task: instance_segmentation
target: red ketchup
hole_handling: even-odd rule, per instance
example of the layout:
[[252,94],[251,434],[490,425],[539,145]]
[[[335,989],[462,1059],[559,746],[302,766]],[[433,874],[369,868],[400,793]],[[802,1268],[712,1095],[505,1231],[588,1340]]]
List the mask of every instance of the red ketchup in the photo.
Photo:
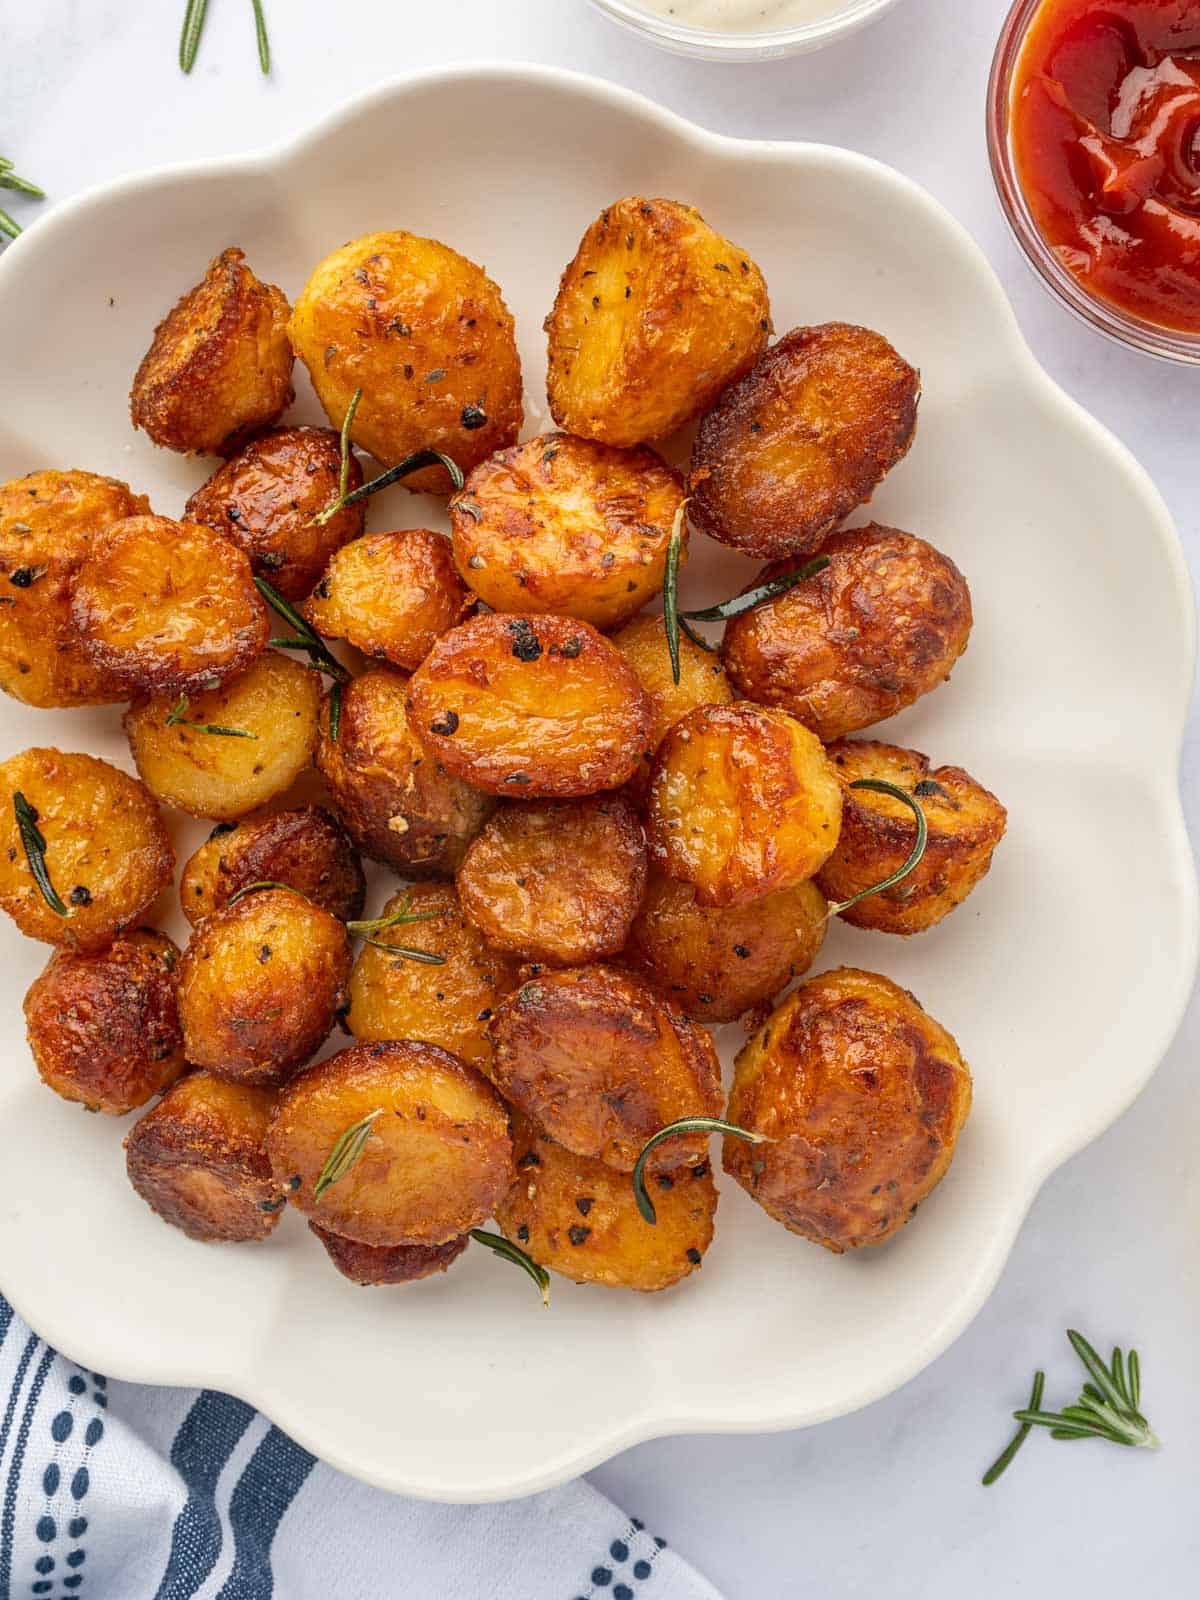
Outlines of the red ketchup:
[[1013,77],[1010,132],[1016,172],[1034,220],[1047,242],[1091,294],[1147,321],[1172,330],[1200,334],[1200,0],[1045,0],[1030,27]]

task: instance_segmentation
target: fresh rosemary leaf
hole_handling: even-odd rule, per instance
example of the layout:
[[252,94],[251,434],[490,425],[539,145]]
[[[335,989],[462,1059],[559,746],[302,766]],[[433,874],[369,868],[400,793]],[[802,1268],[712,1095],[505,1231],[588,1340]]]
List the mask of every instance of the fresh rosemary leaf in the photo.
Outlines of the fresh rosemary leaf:
[[548,1271],[537,1263],[515,1244],[501,1235],[474,1228],[470,1234],[472,1239],[525,1271],[538,1287],[545,1307],[550,1307],[550,1280]]
[[0,235],[15,240],[23,231],[19,224],[4,210],[0,208]]
[[336,681],[343,684],[350,681],[350,675],[346,668],[333,656],[320,637],[298,610],[264,579],[256,575],[253,581],[260,594],[271,608],[294,629],[295,639],[280,641],[284,648],[305,648],[313,665]]
[[409,910],[411,897],[406,895],[399,908],[394,912],[376,919],[350,921],[345,924],[348,934],[378,949],[427,965],[444,965],[447,957],[437,953],[390,943],[375,936],[393,927],[437,920],[441,912],[413,912]]
[[678,576],[682,553],[683,534],[688,502],[685,498],[680,504],[674,517],[666,554],[663,589],[664,623],[674,683],[679,685],[681,673],[679,640],[681,620],[678,608]]
[[234,906],[242,899],[250,894],[264,890],[283,890],[294,894],[311,904],[315,904],[310,897],[291,885],[277,880],[259,880],[243,886],[226,900],[226,909]]
[[757,606],[786,592],[823,571],[830,565],[830,558],[821,555],[803,566],[769,581],[746,593],[706,609],[684,613],[683,619],[689,621],[712,622],[732,620]]
[[314,1189],[314,1205],[318,1204],[326,1190],[346,1176],[361,1157],[371,1133],[374,1122],[383,1114],[383,1109],[379,1108],[345,1130],[336,1141],[322,1169]]
[[13,162],[7,158],[0,157],[0,187],[38,199],[45,198],[45,193],[40,187],[16,174],[13,170]]
[[893,888],[910,875],[920,864],[925,854],[928,840],[928,827],[924,812],[918,801],[904,790],[883,780],[863,779],[852,782],[849,787],[853,790],[866,790],[888,795],[904,804],[913,812],[917,827],[917,837],[913,851],[901,867],[882,881],[842,902],[831,905],[826,913],[829,918],[840,914],[864,900]]
[[465,481],[462,471],[454,460],[438,450],[426,448],[413,453],[378,476],[347,494],[340,494],[313,519],[313,526],[322,526],[341,510],[353,505],[389,487],[414,473],[439,464],[446,469],[455,492],[462,490]]
[[381,950],[418,963],[435,966],[440,966],[446,964],[446,957],[440,953],[429,952],[415,948],[393,944],[365,934],[362,938],[364,943]]
[[644,1220],[651,1225],[657,1225],[656,1211],[647,1189],[645,1178],[645,1165],[648,1157],[659,1144],[674,1136],[695,1133],[718,1133],[739,1138],[754,1145],[770,1142],[767,1135],[745,1129],[736,1124],[717,1118],[700,1116],[681,1119],[665,1126],[648,1141],[641,1151],[632,1173],[632,1186],[638,1209]]
[[343,707],[343,684],[339,681],[335,681],[330,690],[328,727],[331,742],[335,744],[339,741]]
[[258,53],[261,70],[264,75],[270,75],[270,49],[265,19],[263,11],[262,0],[252,0],[255,22]]
[[46,904],[60,917],[70,918],[73,914],[54,888],[45,860],[47,844],[38,826],[38,813],[21,791],[15,791],[13,798],[14,812],[19,834],[32,874]]
[[[999,1478],[1011,1463],[1031,1431],[1031,1424],[1022,1423],[1014,1437],[1001,1454],[983,1476],[982,1481],[983,1486],[990,1486]],[[1035,1410],[1040,1408],[1044,1390],[1045,1374],[1039,1370],[1035,1375],[1028,1409]]]
[[189,707],[188,695],[181,695],[179,699],[166,715],[165,726],[183,726],[209,735],[257,740],[259,735],[249,731],[187,720],[186,714]]
[[180,39],[179,52],[179,64],[184,74],[190,74],[194,65],[206,16],[208,0],[187,0]]

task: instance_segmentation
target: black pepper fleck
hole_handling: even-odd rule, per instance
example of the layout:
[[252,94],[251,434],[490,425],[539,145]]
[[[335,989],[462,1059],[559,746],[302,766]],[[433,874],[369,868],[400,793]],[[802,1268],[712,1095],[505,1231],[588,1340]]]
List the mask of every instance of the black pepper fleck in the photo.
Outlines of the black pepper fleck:
[[687,1258],[690,1263],[694,1265],[700,1265],[702,1258],[701,1253],[697,1248],[693,1247],[688,1249],[687,1254]]
[[586,1217],[594,1204],[594,1197],[578,1197],[575,1202],[576,1207],[580,1214]]
[[486,414],[478,405],[469,404],[463,408],[461,415],[461,423],[464,429],[471,431],[477,430],[485,426],[488,420]]
[[579,1225],[574,1225],[568,1231],[568,1236],[572,1245],[577,1247],[583,1244],[590,1236],[591,1230],[587,1227]]
[[92,896],[90,892],[85,886],[80,885],[73,888],[69,896],[71,904],[81,907],[86,907],[92,903]]
[[448,710],[433,719],[430,725],[430,731],[440,736],[451,736],[456,732],[459,726],[459,717],[454,711]]

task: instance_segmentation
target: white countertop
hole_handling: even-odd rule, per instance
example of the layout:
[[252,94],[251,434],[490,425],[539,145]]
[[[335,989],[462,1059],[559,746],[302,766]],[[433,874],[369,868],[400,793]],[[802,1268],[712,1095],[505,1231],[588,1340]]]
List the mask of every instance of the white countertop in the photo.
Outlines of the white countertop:
[[[1200,1018],[1194,1005],[1183,1034],[1143,1098],[1116,1128],[1052,1179],[1035,1205],[996,1295],[955,1347],[903,1391],[858,1415],[805,1432],[766,1437],[666,1440],[634,1449],[594,1474],[597,1483],[686,1554],[733,1600],[834,1600],[890,1592],[905,1600],[1007,1596],[1165,1599],[1194,1592],[1200,1552],[1196,1489],[1200,1473],[1200,1101],[1196,1084]],[[994,201],[985,153],[982,110],[990,52],[1008,0],[904,0],[881,23],[823,54],[755,67],[714,66],[668,57],[621,32],[579,0],[338,0],[265,0],[277,65],[269,83],[257,73],[249,0],[212,0],[199,62],[190,81],[174,65],[183,0],[133,6],[126,0],[5,0],[0,61],[0,149],[55,198],[154,163],[253,149],[293,133],[358,91],[406,69],[461,59],[508,58],[564,65],[616,80],[724,133],[835,142],[886,160],[927,186],[974,232],[1003,278],[1035,351],[1053,375],[1135,450],[1172,506],[1195,570],[1200,561],[1200,372],[1174,369],[1107,345],[1050,301],[1025,268]],[[1010,1476],[987,1492],[977,1476],[1008,1436],[1007,1410],[1024,1402],[1034,1365],[1047,1365],[1050,1399],[1079,1381],[1062,1329],[1076,1324],[1097,1341],[1138,1342],[1144,1354],[1146,1409],[1168,1445],[1160,1456],[1032,1439]],[[1200,750],[1194,721],[1184,761],[1185,798],[1200,822]],[[1122,841],[1114,839],[1109,871],[1119,915]],[[20,406],[20,373],[4,372],[5,404]],[[1137,549],[1129,550],[1129,583],[1137,584]],[[796,1360],[804,1360],[805,1328],[796,1328]]]

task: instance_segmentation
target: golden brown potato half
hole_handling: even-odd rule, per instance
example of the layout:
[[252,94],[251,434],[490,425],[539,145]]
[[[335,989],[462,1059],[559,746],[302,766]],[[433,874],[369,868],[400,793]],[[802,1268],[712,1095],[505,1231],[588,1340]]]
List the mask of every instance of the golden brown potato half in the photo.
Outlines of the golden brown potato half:
[[194,925],[225,905],[234,894],[256,882],[285,883],[341,921],[361,917],[366,885],[359,858],[345,829],[330,812],[315,806],[274,813],[235,824],[221,823],[184,865],[180,886],[180,902],[186,918]]
[[630,782],[631,791],[641,798],[648,788],[654,757],[669,729],[685,715],[703,704],[728,705],[734,697],[720,659],[698,646],[682,633],[679,640],[680,682],[675,684],[662,615],[645,615],[634,618],[610,638],[633,670],[652,706],[653,720],[647,748]]
[[267,1238],[277,1226],[286,1199],[271,1173],[264,1142],[277,1099],[272,1091],[224,1081],[199,1071],[182,1078],[133,1128],[125,1140],[128,1176],[135,1190],[159,1216],[194,1239],[209,1242],[253,1242]]
[[[945,681],[968,644],[972,623],[971,597],[965,578],[951,560],[923,540],[891,528],[874,524],[833,534],[821,549],[832,564],[817,576],[727,623],[721,654],[732,682],[743,695],[762,704],[783,707],[828,744],[894,715]],[[788,570],[792,562],[765,568],[753,586]]]
[[536,438],[495,455],[475,469],[450,506],[455,562],[470,588],[496,612],[555,613],[581,618],[604,630],[624,622],[661,591],[672,526],[684,493],[680,476],[649,448],[619,449],[567,434],[555,433]]
[[[314,519],[339,495],[340,436],[329,429],[297,426],[272,429],[248,442],[193,493],[184,510],[184,520],[211,528],[244,551],[253,569],[285,597],[297,601],[308,597],[335,551],[362,534],[365,524],[365,501],[342,509],[322,526]],[[358,458],[350,454],[348,489],[358,489],[364,480]]]
[[573,1154],[544,1136],[529,1120],[518,1115],[512,1120],[517,1174],[495,1217],[502,1232],[536,1261],[578,1283],[593,1283],[643,1292],[664,1290],[697,1270],[712,1239],[718,1197],[707,1158],[649,1179],[658,1221],[650,1226],[639,1214],[629,1177],[597,1160]]
[[744,251],[714,231],[693,208],[672,201],[634,196],[608,207],[585,233],[574,259],[564,271],[555,304],[546,322],[549,344],[548,392],[552,414],[559,425],[573,433],[623,447],[663,438],[703,410],[759,357],[771,329],[769,301],[763,276]]
[[[170,695],[136,701],[125,714],[124,726],[138,771],[151,792],[163,801],[196,817],[235,820],[279,797],[312,762],[317,744],[322,681],[315,670],[269,650],[241,675],[217,689],[188,695],[183,705]],[[214,727],[240,731],[229,735],[204,731]]]
[[379,667],[363,674],[344,689],[338,740],[330,739],[328,700],[323,710],[316,759],[339,814],[360,849],[410,878],[449,876],[458,868],[467,846],[495,807],[495,801],[458,779],[413,736],[405,710],[409,678],[395,669]]
[[562,617],[489,615],[474,618],[441,639],[410,681],[407,704],[410,723],[418,739],[450,772],[478,789],[512,798],[575,798],[619,787],[633,774],[647,743],[653,713],[635,675],[618,651],[586,622]]
[[411,1038],[431,1043],[486,1071],[492,1054],[487,1025],[500,1001],[517,985],[517,967],[510,957],[487,946],[478,931],[465,918],[455,888],[448,884],[422,884],[393,894],[382,911],[388,917],[407,903],[410,911],[431,920],[398,925],[377,935],[381,941],[443,957],[441,965],[415,961],[364,943],[351,974],[348,1026],[356,1038],[367,1043]]
[[841,914],[853,926],[906,936],[932,928],[964,900],[989,869],[994,851],[1005,833],[1007,814],[1003,805],[961,768],[944,766],[933,771],[926,755],[879,742],[846,740],[829,747],[828,755],[845,787],[842,829],[837,849],[820,871],[818,885],[832,903],[848,900],[898,871],[916,848],[916,822],[906,805],[890,796],[848,787],[858,780],[885,781],[915,797],[925,815],[928,829],[927,849],[918,868],[893,888],[859,902]]
[[[711,1038],[637,977],[609,967],[598,965],[544,974],[525,983],[499,1007],[489,1026],[495,1051],[488,1073],[506,1099],[534,1120],[557,1142],[577,1154],[599,1159],[621,1172],[631,1172],[646,1142],[669,1123],[688,1116],[720,1116],[722,1105],[720,1066]],[[676,1136],[655,1148],[647,1169],[657,1173],[704,1160],[705,1138]]]
[[[479,266],[443,243],[399,230],[366,235],[339,248],[318,264],[297,300],[289,329],[295,351],[308,369],[318,397],[333,425],[340,428],[354,392],[363,390],[352,428],[352,441],[389,467],[424,447],[443,451],[466,472],[493,452],[514,442],[522,420],[521,375],[512,319],[499,289]],[[451,485],[440,465],[405,479],[410,489],[445,493]]]
[[45,471],[0,485],[0,687],[20,701],[40,707],[62,707],[114,702],[128,698],[124,686],[94,665],[84,650],[70,615],[72,586],[95,533],[115,522],[149,513],[149,502],[118,480],[83,471]]
[[82,1104],[88,1109],[121,1116],[169,1088],[184,1069],[182,1038],[176,1007],[174,969],[179,952],[169,937],[150,930],[139,930],[115,941],[107,951],[86,955],[57,951],[27,993],[24,1004],[28,1041],[42,1081],[62,1097]]
[[709,536],[748,555],[769,559],[799,556],[814,550],[834,527],[870,498],[879,482],[908,451],[916,426],[921,377],[882,336],[862,327],[837,323],[793,330],[772,347],[749,373],[724,392],[702,421],[694,443],[689,481],[693,519]]
[[633,925],[626,957],[688,1017],[711,1024],[732,1022],[753,1008],[773,1002],[792,980],[810,969],[823,943],[827,925],[826,897],[809,881],[739,905],[712,908],[699,904],[694,887],[654,872],[641,909]]
[[195,930],[178,967],[178,1006],[188,1060],[232,1081],[267,1086],[281,1084],[316,1052],[346,1006],[351,954],[345,928],[337,918],[288,889],[261,889],[215,912]]
[[[157,805],[142,783],[104,761],[85,754],[65,754],[54,749],[33,748],[0,763],[0,904],[27,937],[81,952],[105,950],[119,933],[135,925],[171,880],[175,857]],[[54,910],[37,884],[16,815],[18,793],[27,801],[45,846],[44,859],[52,888],[66,907],[65,915]]]
[[289,303],[280,288],[260,281],[248,267],[242,250],[229,247],[210,263],[201,282],[185,293],[155,330],[153,340],[136,373],[130,395],[131,421],[158,445],[184,453],[226,453],[235,449],[244,435],[275,422],[294,398],[292,383],[293,354],[287,338]]
[[840,785],[818,739],[787,714],[741,702],[730,706],[702,706],[686,716],[667,734],[656,757],[651,778],[647,825],[652,860],[668,875],[694,886],[699,905],[728,908],[810,880],[833,851],[838,839],[842,801]]
[[804,982],[738,1054],[727,1117],[739,1126],[767,1135],[770,1142],[756,1145],[726,1137],[723,1166],[767,1212],[791,1230],[835,1252],[883,1242],[903,1226],[948,1170],[971,1104],[971,1075],[952,1036],[926,1013],[913,996],[879,975],[843,967]]
[[[284,1091],[267,1140],[272,1169],[298,1210],[340,1236],[374,1246],[449,1244],[491,1216],[512,1180],[512,1151],[507,1110],[489,1083],[470,1066],[428,1043],[405,1041],[360,1045],[304,1071]],[[369,1118],[373,1119],[360,1154],[343,1176],[315,1195],[316,1184],[341,1136]]]
[[342,1237],[310,1220],[308,1227],[324,1247],[332,1263],[343,1276],[362,1286],[397,1285],[416,1281],[445,1271],[462,1254],[470,1240],[469,1233],[440,1245],[373,1246]]
[[462,621],[475,602],[457,572],[447,538],[424,528],[369,534],[336,551],[303,611],[308,621],[322,636],[344,639],[368,656],[385,659],[407,670],[415,669],[442,635]]
[[254,586],[249,561],[242,551],[208,528],[154,516],[133,516],[101,530],[92,540],[75,582],[70,617],[93,664],[132,691],[150,694],[180,694],[213,687],[248,668],[264,650],[271,632],[268,613]]

